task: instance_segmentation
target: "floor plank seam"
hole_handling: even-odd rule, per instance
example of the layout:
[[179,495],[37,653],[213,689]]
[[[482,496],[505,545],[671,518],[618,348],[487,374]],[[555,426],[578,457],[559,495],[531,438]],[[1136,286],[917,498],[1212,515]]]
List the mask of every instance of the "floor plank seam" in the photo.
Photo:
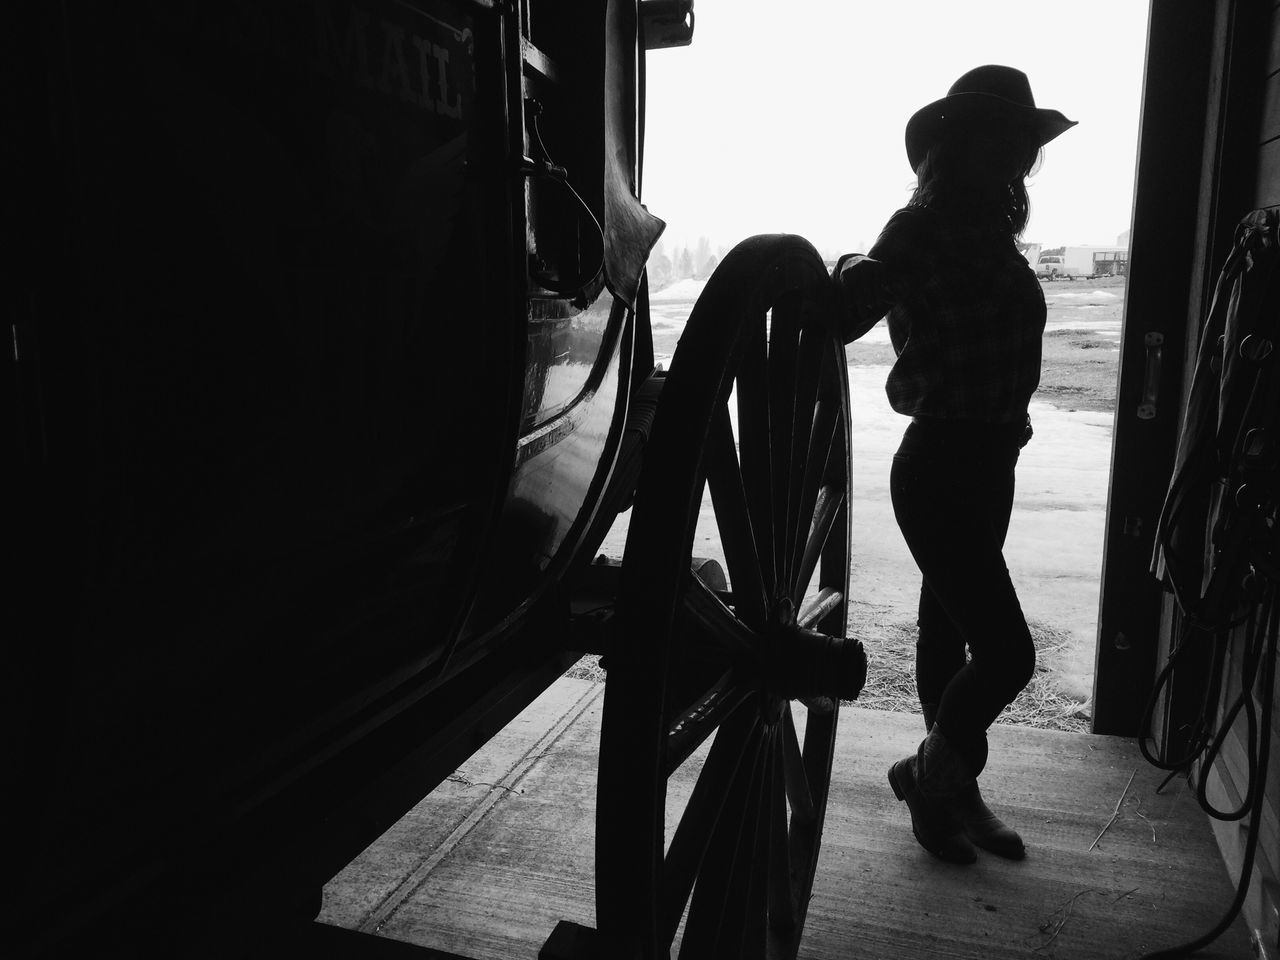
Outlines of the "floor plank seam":
[[432,870],[467,838],[502,800],[519,791],[519,786],[533,769],[535,765],[561,738],[565,733],[604,693],[604,684],[594,684],[588,688],[543,735],[528,748],[497,783],[486,785],[490,788],[475,804],[460,824],[408,874],[366,915],[357,928],[360,932],[377,934],[403,904],[426,882]]

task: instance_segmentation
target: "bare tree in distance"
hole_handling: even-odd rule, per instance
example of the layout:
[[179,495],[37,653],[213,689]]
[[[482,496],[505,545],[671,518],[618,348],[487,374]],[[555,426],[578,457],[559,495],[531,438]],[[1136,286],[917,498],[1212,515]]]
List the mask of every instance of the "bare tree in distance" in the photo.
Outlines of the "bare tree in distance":
[[693,277],[695,273],[694,261],[688,247],[684,247],[676,261],[675,279],[685,279]]
[[707,268],[707,262],[712,256],[709,238],[705,236],[699,236],[696,242],[693,258],[693,277],[704,278],[708,276],[710,272]]

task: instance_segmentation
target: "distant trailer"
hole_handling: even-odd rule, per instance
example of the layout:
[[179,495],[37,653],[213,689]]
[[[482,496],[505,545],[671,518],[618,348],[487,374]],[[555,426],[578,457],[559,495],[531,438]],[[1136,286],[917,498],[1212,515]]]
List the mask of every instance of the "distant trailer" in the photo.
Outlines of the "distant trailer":
[[1059,279],[1089,278],[1103,276],[1124,276],[1127,272],[1128,249],[1121,247],[1062,247],[1041,254],[1036,261],[1036,277],[1048,279]]
[[1098,250],[1093,253],[1094,276],[1127,276],[1128,248]]

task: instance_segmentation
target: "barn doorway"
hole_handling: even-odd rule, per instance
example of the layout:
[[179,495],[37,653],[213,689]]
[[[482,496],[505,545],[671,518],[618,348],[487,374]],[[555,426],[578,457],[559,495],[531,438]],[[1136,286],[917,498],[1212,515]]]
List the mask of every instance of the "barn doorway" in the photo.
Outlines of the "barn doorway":
[[[1071,270],[1042,280],[1048,311],[1041,385],[1031,408],[1037,436],[1023,453],[1006,557],[1041,651],[1038,678],[1008,719],[1075,730],[1090,730],[1117,381],[1128,277],[1116,264],[1127,262],[1147,20],[1145,7],[1122,11],[1098,5],[1098,17],[1063,18],[1051,10],[1003,2],[864,11],[811,0],[793,10],[792,23],[824,23],[823,31],[780,32],[774,17],[745,15],[740,3],[700,2],[697,57],[682,57],[657,50],[649,59],[644,201],[669,223],[649,270],[656,357],[668,360],[707,274],[735,241],[756,232],[790,232],[809,238],[830,264],[842,252],[867,249],[888,216],[909,198],[913,178],[902,149],[902,126],[915,109],[943,95],[956,76],[978,63],[1008,63],[1026,68],[1039,104],[1058,108],[1081,124],[1047,148],[1043,165],[1030,182],[1033,218],[1021,240],[1031,268],[1050,253]],[[889,463],[906,421],[889,408],[882,386],[894,355],[883,323],[848,348],[853,433],[854,493],[850,634],[865,637],[873,657],[865,703],[887,709],[915,709],[912,669],[919,576],[897,530],[888,496]],[[733,94],[717,99],[718,129],[741,130],[744,138],[708,136],[709,77],[735,77]],[[890,55],[902,36],[929,47],[908,69]],[[769,49],[769,70],[760,70],[759,50]],[[768,137],[758,136],[761,116],[768,116]],[[814,91],[812,97],[795,97],[798,86]],[[621,551],[620,525],[610,542]]]

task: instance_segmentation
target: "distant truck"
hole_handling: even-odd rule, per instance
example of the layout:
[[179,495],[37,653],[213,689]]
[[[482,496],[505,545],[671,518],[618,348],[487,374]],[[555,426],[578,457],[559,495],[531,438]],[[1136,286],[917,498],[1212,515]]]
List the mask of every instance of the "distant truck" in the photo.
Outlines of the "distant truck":
[[1040,254],[1035,263],[1035,273],[1038,278],[1054,279],[1092,278],[1102,276],[1124,276],[1127,272],[1127,247],[1073,247],[1067,246]]

